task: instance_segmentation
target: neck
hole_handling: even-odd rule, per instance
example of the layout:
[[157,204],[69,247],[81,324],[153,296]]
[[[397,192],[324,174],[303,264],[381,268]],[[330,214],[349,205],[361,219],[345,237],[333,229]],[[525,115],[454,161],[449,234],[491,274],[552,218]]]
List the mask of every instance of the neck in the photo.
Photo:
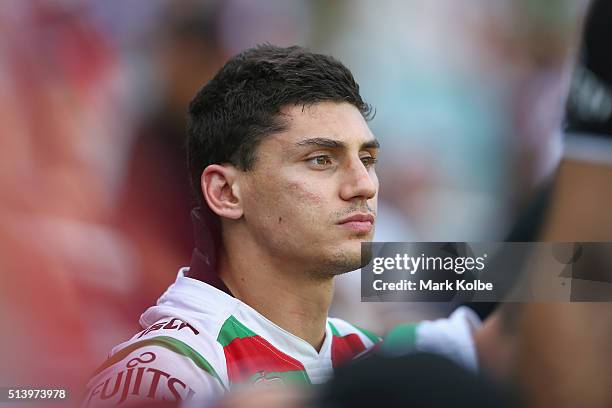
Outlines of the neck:
[[548,212],[542,235],[540,239],[544,241],[595,241],[608,242],[612,240],[612,217],[609,204],[612,200],[612,165],[605,163],[597,163],[581,160],[565,159],[561,164],[551,200],[551,207]]
[[238,240],[224,239],[225,248],[220,255],[218,267],[219,275],[233,295],[285,330],[308,342],[318,351],[324,341],[327,315],[333,294],[333,278],[317,276],[300,266],[282,261],[268,254],[255,244],[247,240]]

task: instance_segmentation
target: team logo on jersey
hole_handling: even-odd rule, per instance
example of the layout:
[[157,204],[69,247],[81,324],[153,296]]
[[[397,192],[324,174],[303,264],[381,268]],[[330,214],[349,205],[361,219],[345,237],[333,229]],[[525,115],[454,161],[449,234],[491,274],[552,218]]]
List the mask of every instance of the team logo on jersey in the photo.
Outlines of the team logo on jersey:
[[263,371],[259,371],[255,376],[252,381],[253,386],[260,388],[273,387],[280,386],[284,385],[283,379],[280,377],[272,375],[268,375]]

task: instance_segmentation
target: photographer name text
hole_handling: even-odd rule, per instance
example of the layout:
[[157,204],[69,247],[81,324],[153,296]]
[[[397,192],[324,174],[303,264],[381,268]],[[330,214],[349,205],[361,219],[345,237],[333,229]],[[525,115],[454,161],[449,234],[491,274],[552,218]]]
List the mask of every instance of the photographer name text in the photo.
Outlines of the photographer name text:
[[379,291],[432,291],[436,292],[443,291],[493,291],[493,283],[480,280],[467,280],[466,279],[453,281],[447,280],[443,282],[439,282],[432,280],[419,280],[418,282],[406,280],[402,280],[395,282],[386,282],[382,280],[375,280],[373,283],[374,290]]

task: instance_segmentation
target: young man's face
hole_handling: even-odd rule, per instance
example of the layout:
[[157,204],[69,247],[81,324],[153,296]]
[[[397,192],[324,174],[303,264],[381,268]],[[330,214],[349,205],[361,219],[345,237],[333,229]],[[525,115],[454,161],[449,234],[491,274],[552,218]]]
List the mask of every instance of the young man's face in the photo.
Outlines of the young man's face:
[[335,274],[350,271],[361,266],[360,242],[371,240],[373,236],[379,185],[374,166],[378,144],[358,109],[347,103],[324,102],[305,107],[293,106],[281,110],[288,125],[288,131],[266,137],[258,146],[253,170],[242,173],[241,191],[245,225],[256,241],[280,261],[312,266],[312,271],[324,274]]

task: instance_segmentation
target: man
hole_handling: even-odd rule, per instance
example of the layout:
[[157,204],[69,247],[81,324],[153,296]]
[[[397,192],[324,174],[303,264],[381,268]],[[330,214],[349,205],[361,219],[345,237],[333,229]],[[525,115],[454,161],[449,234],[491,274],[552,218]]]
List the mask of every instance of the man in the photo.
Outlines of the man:
[[190,105],[188,146],[190,171],[195,191],[204,210],[196,214],[196,247],[190,268],[181,269],[175,282],[139,320],[145,330],[115,348],[90,381],[84,406],[112,405],[137,401],[207,399],[242,384],[319,383],[330,377],[335,367],[372,347],[380,339],[343,321],[326,317],[333,293],[333,276],[361,267],[361,243],[372,239],[375,223],[378,182],[374,168],[379,144],[366,125],[370,110],[359,94],[359,88],[348,69],[331,57],[310,53],[299,47],[282,48],[266,45],[245,51],[229,60],[213,79],[200,90]]
[[[359,88],[349,70],[335,59],[296,47],[282,48],[266,45],[250,49],[230,59],[214,78],[197,93],[189,108],[188,158],[192,182],[202,209],[194,212],[196,244],[190,267],[180,269],[175,283],[139,319],[144,330],[112,350],[107,361],[97,370],[89,383],[83,406],[100,406],[157,400],[198,402],[209,400],[244,385],[315,384],[327,380],[337,366],[365,353],[381,339],[340,319],[326,317],[333,296],[333,276],[362,267],[361,243],[372,239],[376,215],[378,181],[375,170],[379,144],[366,125],[371,110],[359,94]],[[397,355],[414,349],[439,352],[470,368],[477,368],[476,355],[471,335],[480,322],[472,312],[460,309],[447,321],[431,322],[395,332],[388,351]]]

